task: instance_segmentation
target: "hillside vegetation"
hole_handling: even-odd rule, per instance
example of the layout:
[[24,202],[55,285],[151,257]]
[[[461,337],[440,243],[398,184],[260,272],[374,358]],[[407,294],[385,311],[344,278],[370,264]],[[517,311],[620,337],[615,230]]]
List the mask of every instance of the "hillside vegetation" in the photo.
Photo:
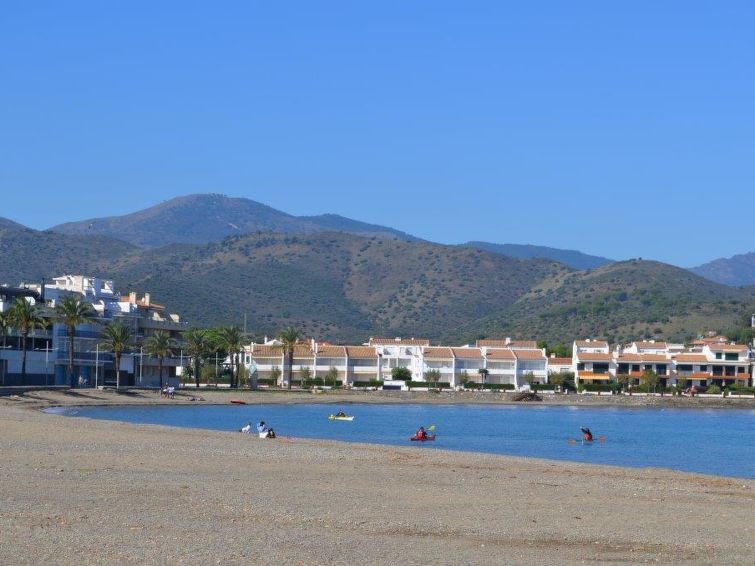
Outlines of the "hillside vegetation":
[[725,329],[737,325],[743,314],[755,309],[755,294],[752,289],[735,289],[712,282],[682,269],[658,262],[632,260],[608,265],[592,271],[571,273],[566,277],[544,281],[510,307],[489,316],[461,330],[459,338],[477,334],[492,335],[507,334],[556,342],[582,337],[604,338],[613,341],[653,337],[680,341],[711,329]]
[[233,198],[218,194],[194,194],[172,199],[163,203],[130,214],[65,223],[51,228],[56,232],[69,235],[102,235],[122,240],[142,247],[156,247],[178,243],[204,244],[219,241],[230,236],[261,232],[298,233],[302,234],[329,231],[337,231],[389,238],[416,239],[409,235],[393,229],[357,221],[336,215],[297,217],[252,200],[244,198]]
[[480,336],[546,339],[549,343],[568,342],[579,336],[619,340],[646,337],[680,340],[707,330],[722,330],[741,325],[743,317],[755,311],[755,288],[729,288],[667,264],[645,261],[618,262],[590,271],[575,271],[553,261],[517,259],[478,249],[347,234],[338,232],[306,234],[258,233],[231,237],[208,245],[174,244],[157,248],[141,248],[102,236],[70,236],[0,225],[0,282],[16,284],[76,272],[114,279],[119,290],[151,291],[153,298],[195,325],[241,324],[246,316],[249,330],[269,335],[290,324],[299,327],[307,334],[325,340],[359,342],[372,335],[426,336],[436,341],[468,341]]

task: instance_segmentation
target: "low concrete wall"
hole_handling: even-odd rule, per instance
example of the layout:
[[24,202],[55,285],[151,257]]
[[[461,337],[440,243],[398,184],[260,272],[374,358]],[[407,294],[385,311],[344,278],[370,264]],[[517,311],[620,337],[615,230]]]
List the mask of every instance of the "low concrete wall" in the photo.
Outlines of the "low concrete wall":
[[71,389],[67,386],[0,386],[0,396],[17,395],[21,395],[27,392],[45,390],[66,390]]

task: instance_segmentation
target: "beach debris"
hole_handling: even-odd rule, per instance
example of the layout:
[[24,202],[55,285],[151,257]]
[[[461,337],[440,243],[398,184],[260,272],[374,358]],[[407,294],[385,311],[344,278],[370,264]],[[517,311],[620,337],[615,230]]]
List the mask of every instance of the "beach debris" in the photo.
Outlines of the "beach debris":
[[521,401],[526,402],[539,401],[543,401],[542,397],[531,391],[524,391],[517,394],[513,396],[513,401]]

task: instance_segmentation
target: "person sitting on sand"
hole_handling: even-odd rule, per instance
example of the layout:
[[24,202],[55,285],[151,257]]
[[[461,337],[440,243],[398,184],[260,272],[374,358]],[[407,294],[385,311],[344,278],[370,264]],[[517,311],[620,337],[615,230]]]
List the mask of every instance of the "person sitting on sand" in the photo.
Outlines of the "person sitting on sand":
[[252,423],[250,422],[248,422],[248,424],[240,429],[240,432],[248,434],[251,433],[252,427]]
[[423,426],[420,426],[419,430],[416,432],[415,437],[419,440],[423,440],[425,439],[427,435],[425,430]]
[[257,430],[259,433],[263,433],[268,432],[268,428],[265,422],[264,421],[260,421],[257,426]]
[[339,410],[339,411],[336,415],[336,417],[345,417],[347,416],[343,410]]
[[267,432],[267,437],[265,438],[276,438],[276,434],[274,430],[271,427]]
[[581,431],[583,432],[583,440],[589,442],[593,440],[593,436],[589,428],[585,427],[581,427]]

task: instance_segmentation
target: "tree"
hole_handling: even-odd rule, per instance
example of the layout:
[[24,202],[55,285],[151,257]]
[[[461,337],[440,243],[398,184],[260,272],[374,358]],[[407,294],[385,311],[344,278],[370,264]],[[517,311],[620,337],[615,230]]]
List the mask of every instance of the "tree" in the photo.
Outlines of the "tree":
[[129,345],[132,338],[132,334],[130,328],[118,320],[105,326],[102,331],[103,341],[102,345],[113,353],[115,359],[116,381],[116,388],[120,388],[120,366],[122,355],[125,350]]
[[311,377],[311,371],[309,367],[304,366],[300,366],[299,370],[301,382],[300,383],[302,389],[305,389],[307,380]]
[[436,388],[439,381],[440,381],[441,375],[440,371],[436,369],[428,370],[425,374],[425,380],[431,388],[434,383]]
[[236,326],[226,326],[217,329],[215,334],[217,343],[221,348],[226,350],[231,361],[231,373],[230,388],[236,387],[236,359],[242,348],[243,340],[241,330]]
[[160,389],[162,390],[163,386],[163,365],[164,359],[172,354],[175,348],[175,342],[167,331],[158,330],[146,338],[144,342],[144,350],[150,355],[158,359],[158,365]]
[[55,320],[64,326],[68,335],[69,349],[68,368],[69,384],[71,388],[75,387],[74,370],[74,358],[76,327],[80,325],[93,322],[96,318],[96,314],[91,304],[77,296],[66,296],[55,305]]
[[556,386],[561,387],[562,390],[570,389],[575,390],[576,388],[574,384],[574,376],[573,372],[564,371],[566,372],[558,372],[549,374],[548,378],[548,382]]
[[273,381],[276,386],[282,374],[281,370],[277,366],[272,368],[270,376]]
[[195,328],[188,331],[184,334],[184,347],[193,364],[193,372],[196,386],[198,389],[200,385],[201,367],[203,362],[213,351],[213,346],[210,334],[206,329]]
[[7,312],[0,312],[0,333],[2,336],[2,348],[5,349],[7,344],[7,336],[9,331],[12,327],[12,323],[10,313],[6,311]]
[[528,372],[523,376],[525,380],[529,385],[532,391],[535,392],[537,391],[538,382],[538,378],[535,376],[533,372]]
[[630,375],[626,373],[621,373],[617,374],[617,380],[622,390],[626,390],[628,387],[629,383],[631,379]]
[[460,374],[460,382],[462,386],[462,387],[466,387],[470,380],[467,370],[463,370]]
[[338,377],[338,373],[336,367],[331,367],[326,373],[324,377],[324,382],[326,385],[331,382],[331,386],[335,386]]
[[37,328],[45,328],[46,322],[43,318],[40,310],[36,305],[29,302],[22,297],[18,297],[13,302],[9,312],[9,317],[13,327],[21,334],[22,356],[22,366],[21,370],[22,384],[25,384],[26,378],[26,367],[27,339],[30,332]]
[[291,389],[292,381],[292,370],[295,346],[296,346],[302,337],[301,331],[293,327],[288,327],[279,332],[278,339],[282,342],[282,346],[284,353],[284,365],[285,377],[288,389]]
[[676,381],[676,385],[678,389],[679,394],[687,388],[688,380],[688,378],[684,377],[677,377]]
[[391,375],[393,380],[398,380],[411,381],[412,377],[412,373],[409,368],[401,367],[396,367],[391,369]]
[[654,393],[659,382],[659,377],[657,373],[647,368],[642,375],[641,380],[642,384],[646,387],[648,392],[650,392],[651,388]]
[[482,388],[484,388],[489,372],[486,368],[480,368],[478,371],[479,376],[480,374],[481,384]]

